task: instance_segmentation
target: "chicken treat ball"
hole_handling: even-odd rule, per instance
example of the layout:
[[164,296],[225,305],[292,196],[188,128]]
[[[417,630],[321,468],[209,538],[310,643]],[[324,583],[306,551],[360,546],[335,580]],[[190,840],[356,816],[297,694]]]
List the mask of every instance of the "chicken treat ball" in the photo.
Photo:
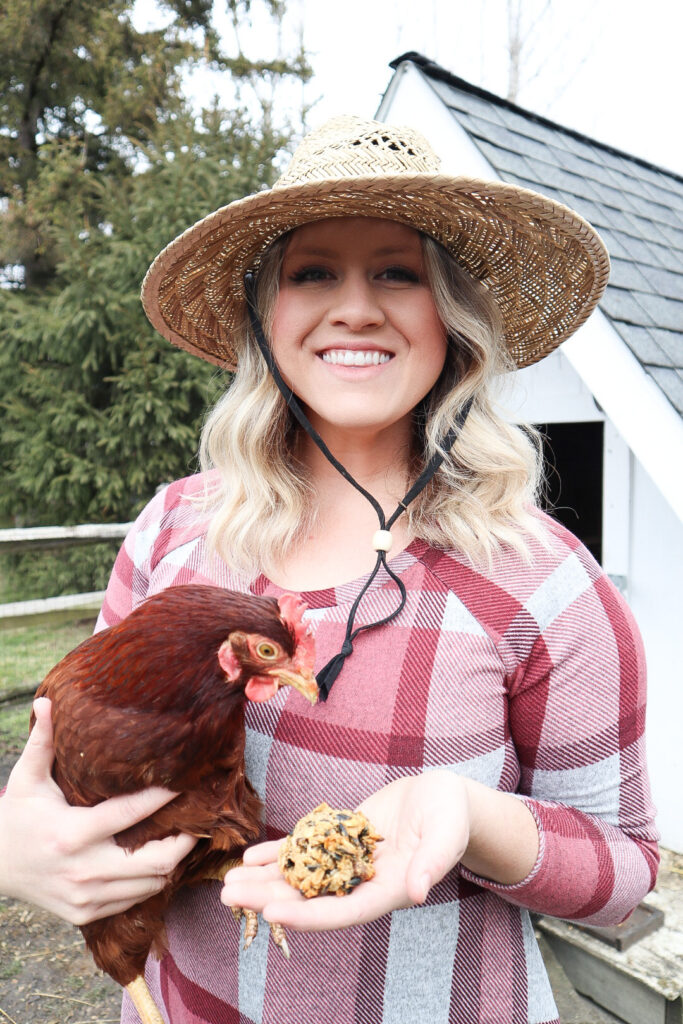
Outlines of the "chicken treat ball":
[[346,895],[362,882],[373,877],[375,872],[372,861],[376,843],[382,839],[365,816],[357,811],[331,809],[326,803],[322,803],[299,821],[280,847],[279,866],[286,881],[308,898],[327,894]]

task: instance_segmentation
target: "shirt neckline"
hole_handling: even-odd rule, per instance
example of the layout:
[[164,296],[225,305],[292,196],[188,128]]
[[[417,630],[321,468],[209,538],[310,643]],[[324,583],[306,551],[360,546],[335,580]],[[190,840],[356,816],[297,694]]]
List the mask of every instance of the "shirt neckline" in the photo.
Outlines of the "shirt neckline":
[[[317,590],[299,591],[291,591],[276,584],[263,573],[259,574],[251,583],[249,589],[253,594],[278,597],[284,593],[295,593],[303,599],[309,608],[323,608],[348,604],[353,602],[371,574],[372,570],[357,578],[332,587]],[[424,541],[414,538],[406,547],[388,562],[394,572],[400,576],[423,554],[426,545]],[[383,568],[381,569],[367,590],[372,591],[390,586],[396,587],[395,583]]]

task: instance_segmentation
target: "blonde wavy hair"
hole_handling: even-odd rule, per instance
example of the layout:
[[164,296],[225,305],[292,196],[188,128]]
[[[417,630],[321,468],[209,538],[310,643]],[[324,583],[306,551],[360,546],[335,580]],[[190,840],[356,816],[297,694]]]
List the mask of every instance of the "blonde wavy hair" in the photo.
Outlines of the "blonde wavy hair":
[[[407,512],[410,534],[442,549],[457,549],[474,563],[489,562],[502,547],[510,546],[526,557],[528,535],[541,536],[541,526],[534,509],[540,484],[542,463],[539,437],[532,428],[512,425],[495,410],[494,393],[505,372],[513,368],[504,343],[499,309],[486,288],[471,278],[439,243],[427,236],[421,236],[426,274],[449,341],[445,366],[434,387],[414,411],[413,469],[417,476],[455,422],[459,409],[473,395],[473,405],[460,436],[430,483],[410,505]],[[249,574],[272,571],[282,554],[309,533],[316,516],[315,494],[298,454],[300,431],[264,362],[246,321],[235,334],[238,367],[231,384],[205,420],[200,446],[201,470],[218,470],[217,483],[203,495],[212,515],[207,539],[210,549],[217,552],[232,569]],[[289,236],[284,236],[272,244],[263,259],[257,282],[257,302],[266,337],[270,334],[282,261]]]

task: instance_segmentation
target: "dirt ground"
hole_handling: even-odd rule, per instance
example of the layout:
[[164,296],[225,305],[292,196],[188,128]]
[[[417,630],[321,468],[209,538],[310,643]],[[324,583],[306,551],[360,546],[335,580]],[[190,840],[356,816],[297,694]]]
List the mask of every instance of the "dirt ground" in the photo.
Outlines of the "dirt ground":
[[0,897],[0,1022],[6,1024],[119,1024],[121,990],[110,978],[97,970],[78,930],[46,912],[19,902]]

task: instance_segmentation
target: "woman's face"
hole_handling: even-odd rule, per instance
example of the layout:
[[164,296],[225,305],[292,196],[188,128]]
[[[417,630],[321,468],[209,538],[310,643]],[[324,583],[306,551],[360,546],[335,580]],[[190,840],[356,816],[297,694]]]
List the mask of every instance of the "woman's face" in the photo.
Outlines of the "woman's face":
[[389,220],[356,217],[333,219],[311,223],[294,230],[285,252],[272,328],[272,351],[284,378],[307,407],[312,423],[324,433],[325,426],[367,434],[397,426],[410,431],[411,412],[432,387],[443,369],[447,346],[445,329],[439,318],[424,269],[420,237],[415,230]]

